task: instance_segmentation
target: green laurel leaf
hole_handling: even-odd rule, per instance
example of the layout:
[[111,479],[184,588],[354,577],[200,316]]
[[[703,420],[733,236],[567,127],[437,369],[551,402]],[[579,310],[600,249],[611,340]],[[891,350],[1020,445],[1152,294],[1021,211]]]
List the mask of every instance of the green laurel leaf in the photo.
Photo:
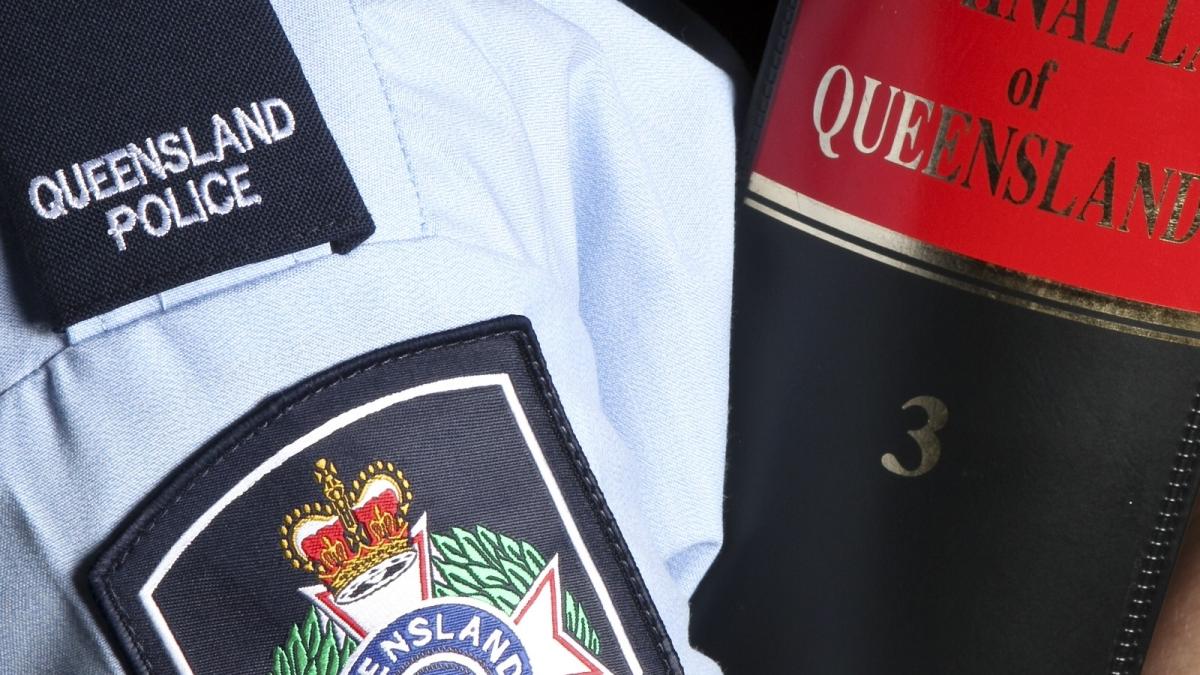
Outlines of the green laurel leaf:
[[300,628],[294,625],[289,633],[289,637],[287,645],[293,668],[298,675],[303,674],[308,664],[308,651],[300,633]]
[[327,624],[323,630],[315,608],[310,608],[304,620],[290,628],[284,644],[276,647],[272,655],[271,675],[337,675],[348,661],[358,643],[348,637],[339,642],[333,626]]
[[310,654],[314,653],[318,646],[321,638],[321,633],[318,619],[315,612],[310,609],[301,629],[303,634],[305,651]]
[[509,560],[501,560],[501,569],[507,579],[512,582],[514,586],[519,587],[527,588],[531,586],[536,576],[536,572],[532,573],[527,569]]
[[598,654],[600,649],[599,637],[592,628],[582,607],[569,591],[564,591],[564,622],[569,632],[576,636],[583,646],[594,653]]
[[336,641],[331,634],[325,633],[320,639],[313,658],[310,664],[311,675],[335,675],[340,668],[331,667],[340,664],[340,655]]
[[[443,580],[434,582],[435,597],[468,597],[484,602],[509,615],[513,612],[536,578],[546,567],[546,559],[529,543],[516,540],[478,525],[473,531],[453,527],[447,534],[432,534],[431,539],[440,556],[433,559],[433,564]],[[600,654],[600,639],[584,612],[583,608],[568,591],[563,592],[564,626],[579,643],[594,654]]]

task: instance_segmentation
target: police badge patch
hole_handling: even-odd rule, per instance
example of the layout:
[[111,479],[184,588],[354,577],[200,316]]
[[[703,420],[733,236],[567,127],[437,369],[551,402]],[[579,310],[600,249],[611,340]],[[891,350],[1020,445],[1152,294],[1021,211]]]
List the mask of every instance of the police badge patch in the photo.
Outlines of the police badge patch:
[[99,559],[91,583],[132,665],[141,672],[301,675],[627,675],[681,672],[671,644],[561,410],[526,320],[511,317],[381,350],[317,376],[264,405],[225,433],[162,492]]

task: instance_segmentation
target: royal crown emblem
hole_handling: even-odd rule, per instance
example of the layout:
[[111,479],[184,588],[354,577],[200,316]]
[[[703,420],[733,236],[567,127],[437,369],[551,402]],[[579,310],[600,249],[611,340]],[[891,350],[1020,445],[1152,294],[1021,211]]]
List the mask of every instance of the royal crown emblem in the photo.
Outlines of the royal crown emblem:
[[321,488],[326,501],[302,504],[284,517],[280,531],[283,556],[296,568],[315,574],[339,602],[351,602],[368,594],[408,568],[416,554],[412,549],[407,515],[413,498],[409,482],[391,462],[374,461],[358,474],[347,490],[334,463],[322,457],[315,462],[314,477]]
[[[292,567],[315,575],[320,582],[297,589],[312,605],[313,613],[302,631],[297,627],[287,646],[276,648],[273,675],[302,674],[311,659],[326,659],[330,672],[375,674],[429,672],[441,665],[484,675],[613,675],[597,658],[601,640],[585,619],[570,620],[584,611],[560,585],[560,563],[557,554],[547,560],[531,546],[477,525],[473,531],[452,527],[448,534],[430,533],[428,512],[408,520],[413,494],[408,479],[392,462],[373,460],[346,486],[333,462],[322,457],[315,462],[313,475],[325,500],[301,505],[284,516],[279,532],[283,554]],[[572,607],[572,614],[564,616],[566,606]]]

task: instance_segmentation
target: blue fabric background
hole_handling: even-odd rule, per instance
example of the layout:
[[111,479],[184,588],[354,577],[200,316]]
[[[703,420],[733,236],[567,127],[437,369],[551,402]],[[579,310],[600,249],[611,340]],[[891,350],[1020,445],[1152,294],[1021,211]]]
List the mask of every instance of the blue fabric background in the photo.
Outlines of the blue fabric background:
[[276,8],[378,228],[375,237],[347,256],[322,256],[261,277],[213,287],[208,294],[121,324],[77,332],[75,341],[29,324],[16,309],[8,274],[0,274],[0,550],[0,588],[7,614],[0,630],[6,668],[14,672],[109,672],[119,665],[80,595],[80,566],[163,477],[262,398],[343,360],[389,343],[505,314],[522,314],[532,319],[564,406],[690,674],[718,672],[712,663],[687,647],[688,598],[719,548],[725,436],[734,188],[734,132],[731,83],[722,72],[614,0],[471,2],[277,0]]

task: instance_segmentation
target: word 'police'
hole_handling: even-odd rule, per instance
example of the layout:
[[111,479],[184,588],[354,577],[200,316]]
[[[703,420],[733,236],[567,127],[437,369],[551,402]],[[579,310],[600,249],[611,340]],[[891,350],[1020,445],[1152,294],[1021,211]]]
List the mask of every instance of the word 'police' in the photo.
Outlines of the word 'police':
[[[243,155],[256,148],[256,142],[267,145],[286,139],[295,133],[295,117],[286,102],[278,98],[270,98],[243,108],[235,107],[227,118],[215,113],[211,119],[211,146],[201,153],[190,129],[186,126],[145,139],[143,144],[132,143],[99,157],[73,164],[68,171],[60,168],[52,175],[37,176],[31,180],[28,193],[30,204],[41,218],[53,220],[139,187],[151,185],[154,179],[167,182],[170,177],[210,164],[221,164],[232,154]],[[126,235],[138,226],[153,237],[164,237],[173,227],[183,227],[262,202],[261,196],[250,192],[247,165],[240,164],[209,172],[180,186],[164,188],[161,193],[145,194],[135,203],[117,205],[106,212],[108,231],[119,252],[127,250]]]

